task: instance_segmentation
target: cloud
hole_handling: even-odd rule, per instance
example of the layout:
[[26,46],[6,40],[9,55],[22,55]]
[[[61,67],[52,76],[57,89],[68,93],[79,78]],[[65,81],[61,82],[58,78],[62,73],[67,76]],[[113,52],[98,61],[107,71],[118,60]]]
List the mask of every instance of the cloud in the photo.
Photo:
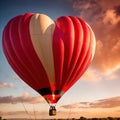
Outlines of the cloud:
[[98,82],[104,79],[105,80],[115,80],[119,79],[119,76],[120,70],[119,68],[118,70],[119,66],[118,66],[114,67],[114,68],[109,70],[108,68],[107,71],[104,73],[102,73],[98,71],[97,70],[90,67],[91,68],[88,68],[86,72],[82,75],[81,80],[88,82]]
[[25,92],[22,96],[15,97],[11,96],[0,97],[0,104],[6,104],[10,103],[12,104],[23,103],[21,102],[25,103],[34,104],[40,103],[44,103],[46,101],[40,96],[36,96],[34,97],[29,94],[30,93]]
[[120,108],[120,96],[111,98],[107,99],[104,99],[93,102],[89,104],[91,106],[89,107],[96,108],[109,108],[118,107],[119,106]]
[[97,45],[96,54],[94,59],[92,63],[92,64],[95,68],[101,72],[102,72],[107,75],[119,70],[120,68],[120,57],[119,53],[120,49],[120,38],[118,37],[114,38],[114,34],[112,37],[111,35],[107,37],[107,34],[105,37],[105,41],[103,38],[103,40],[99,40],[97,41]]
[[0,88],[13,88],[14,86],[14,84],[12,83],[0,82]]
[[[86,72],[82,75],[81,80],[83,80],[89,82],[97,82],[103,79],[103,78],[106,79],[108,78],[108,77],[107,75],[105,75],[99,72],[95,69],[93,67],[89,67]],[[115,74],[113,75],[112,73],[112,76],[109,76],[109,77],[109,79],[110,77],[112,81],[113,78],[115,78],[118,76]]]
[[83,108],[88,108],[89,106],[89,102],[81,102],[79,103],[78,103],[66,105],[61,106],[61,107],[66,109],[70,109]]
[[[69,117],[69,118],[73,117],[77,118],[81,116],[82,114],[82,116],[91,117],[103,117],[114,116],[116,117],[120,115],[119,113],[120,107],[120,96],[115,97],[106,99],[97,100],[92,102],[82,102],[71,104],[66,105],[62,105],[62,106],[57,108],[57,116],[55,117],[60,118],[62,118],[63,117],[64,119]],[[13,117],[19,118],[23,118],[23,116],[26,118],[30,117],[34,119],[35,119],[35,116],[40,119],[41,118],[49,118],[48,113],[48,111],[44,110],[42,110],[42,111],[36,108],[36,110],[30,109],[26,111],[24,109],[24,111],[17,109],[16,111],[16,109],[12,111],[6,111],[8,110],[2,111],[0,111],[0,115],[2,116],[3,115],[10,118]],[[28,96],[25,92],[24,96]],[[36,111],[37,110],[39,111]],[[62,115],[64,116],[61,116]]]
[[73,7],[74,11],[76,11],[79,17],[80,17],[86,20],[87,21],[91,22],[96,19],[99,20],[101,16],[102,9],[98,1],[94,0],[74,0],[76,1],[73,0]]
[[94,0],[71,0],[73,6],[72,6],[74,11],[76,11],[77,15],[80,17],[84,18],[85,20],[90,22],[90,21],[92,22],[96,20],[99,21],[104,17],[104,13],[109,9],[113,9],[114,8],[116,13],[117,13],[118,16],[120,13],[118,4],[119,6],[120,2],[120,1],[116,0],[112,1],[106,0],[102,0],[98,1]]
[[111,108],[120,107],[120,96],[119,96],[117,97],[116,97],[105,99],[95,101],[91,102],[82,102],[74,104],[64,105],[60,107],[67,109],[74,108],[72,109],[85,108]]
[[108,24],[108,23],[112,25],[115,25],[120,22],[120,15],[119,17],[115,11],[117,10],[113,9],[108,9],[105,14],[105,18],[104,16],[103,21],[104,24]]
[[98,72],[93,69],[89,68],[83,75],[81,78],[82,79],[80,80],[89,81],[92,82],[90,81],[95,82],[101,79],[101,78]]
[[[103,74],[108,76],[108,74],[110,75],[114,72],[116,72],[120,70],[120,34],[119,36],[120,29],[119,31],[120,25],[120,1],[116,0],[112,1],[108,0],[98,0],[100,1],[94,0],[72,0],[73,8],[74,11],[76,11],[76,15],[79,17],[81,17],[90,24],[95,34],[96,38],[96,51],[94,59],[92,63],[92,66],[97,70]],[[90,76],[95,78],[97,76]]]
[[37,111],[3,111],[5,112],[1,111],[0,112],[0,116],[4,116],[10,118],[14,118],[15,119],[16,118],[20,120],[23,119],[21,120],[25,119],[23,120],[28,120],[28,118],[31,119],[35,119],[39,118],[40,120],[41,117],[46,118],[46,115],[47,117],[48,113],[44,111],[43,112]]

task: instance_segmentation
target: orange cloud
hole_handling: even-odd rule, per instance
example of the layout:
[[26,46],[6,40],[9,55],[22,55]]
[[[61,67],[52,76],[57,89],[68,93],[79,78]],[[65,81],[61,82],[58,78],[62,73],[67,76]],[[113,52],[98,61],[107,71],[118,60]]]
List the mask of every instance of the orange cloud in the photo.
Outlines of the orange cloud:
[[[73,10],[76,11],[77,15],[80,17],[81,17],[90,24],[93,29],[93,30],[95,33],[96,38],[97,42],[96,47],[96,53],[93,61],[92,64],[93,67],[100,72],[105,75],[109,75],[120,70],[120,34],[120,29],[119,31],[120,25],[120,1],[116,0],[112,1],[106,0],[102,0],[98,1],[94,0],[83,0],[85,1],[79,0],[73,0],[72,2],[73,6]],[[90,76],[93,77],[97,77],[95,76]]]
[[120,20],[120,16],[117,16],[114,9],[110,9],[106,11],[105,16],[103,19],[104,24],[109,24],[107,23],[114,25],[116,25]]
[[92,65],[100,71],[106,73],[104,74],[109,74],[114,72],[120,69],[120,58],[119,54],[120,48],[120,40],[116,39],[118,38],[114,39],[113,36],[111,36],[110,42],[109,39],[106,37],[105,36],[106,39],[108,43],[105,43],[106,41],[99,40],[97,41],[97,45],[96,54],[93,62]]
[[89,68],[83,75],[81,78],[81,80],[89,81],[96,82],[99,80],[101,80],[100,74],[98,72],[91,68]]

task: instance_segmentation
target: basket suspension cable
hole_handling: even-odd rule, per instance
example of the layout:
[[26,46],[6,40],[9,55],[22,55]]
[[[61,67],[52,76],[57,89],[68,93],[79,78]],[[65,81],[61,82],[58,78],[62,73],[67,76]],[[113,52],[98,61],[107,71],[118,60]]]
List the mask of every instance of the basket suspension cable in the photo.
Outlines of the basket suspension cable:
[[31,116],[30,115],[25,106],[23,102],[21,100],[21,102],[26,113],[29,117],[30,120],[32,120]]

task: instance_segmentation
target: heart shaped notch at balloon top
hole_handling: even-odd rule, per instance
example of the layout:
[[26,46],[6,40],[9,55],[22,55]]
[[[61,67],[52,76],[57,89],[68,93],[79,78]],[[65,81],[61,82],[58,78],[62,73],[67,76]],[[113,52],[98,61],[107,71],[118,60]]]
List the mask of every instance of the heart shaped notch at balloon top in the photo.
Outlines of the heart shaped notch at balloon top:
[[50,115],[55,115],[56,113],[55,105],[62,96],[81,76],[85,72],[92,60],[95,52],[95,37],[93,32],[90,26],[86,22],[79,18],[74,16],[62,16],[58,18],[58,19],[54,21],[46,15],[42,14],[27,13],[23,15],[19,15],[11,19],[4,28],[2,40],[3,44],[3,50],[6,57],[9,63],[14,70],[20,77],[27,84],[41,95],[43,96],[50,106]]

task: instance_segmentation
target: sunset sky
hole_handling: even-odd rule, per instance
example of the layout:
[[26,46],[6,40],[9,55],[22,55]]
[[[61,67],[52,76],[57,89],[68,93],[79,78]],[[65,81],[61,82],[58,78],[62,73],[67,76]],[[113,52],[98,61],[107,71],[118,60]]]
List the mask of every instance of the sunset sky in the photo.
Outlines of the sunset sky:
[[[89,117],[109,117],[107,116],[116,117],[120,117],[120,1],[118,0],[12,0],[12,2],[9,0],[0,0],[0,116],[3,116],[3,118],[43,118],[79,118],[80,116]],[[49,109],[49,106],[43,98],[36,92],[22,81],[16,74],[12,69],[8,63],[3,53],[2,48],[2,32],[6,24],[11,18],[21,14],[28,13],[26,12],[42,13],[47,15],[54,20],[61,16],[70,15],[76,16],[84,19],[92,28],[95,34],[96,38],[96,51],[94,59],[89,68],[86,72],[73,87],[66,92],[59,101],[56,106],[57,110],[57,115],[54,117],[49,117],[48,113]]]

